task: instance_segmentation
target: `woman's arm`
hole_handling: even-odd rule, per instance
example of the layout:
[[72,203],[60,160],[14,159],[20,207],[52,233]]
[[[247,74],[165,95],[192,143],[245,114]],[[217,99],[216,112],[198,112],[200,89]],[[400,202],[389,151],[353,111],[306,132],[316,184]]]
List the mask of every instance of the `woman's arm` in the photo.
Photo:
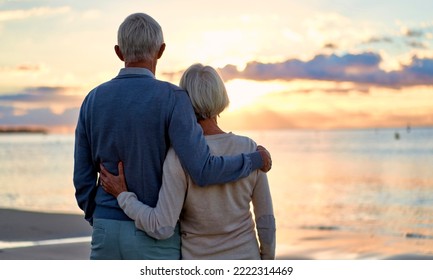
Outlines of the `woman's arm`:
[[166,239],[172,236],[183,206],[187,185],[187,179],[184,171],[174,151],[170,149],[165,160],[163,168],[163,178],[158,201],[155,208],[150,207],[139,201],[134,193],[128,192],[123,170],[123,164],[119,162],[119,176],[114,176],[101,166],[101,179],[104,190],[117,197],[119,205],[123,210],[127,216],[134,220],[136,227],[144,231],[153,238],[160,239]]
[[266,174],[260,171],[257,171],[258,173],[256,184],[254,188],[252,200],[253,204],[256,221],[256,226],[258,234],[260,246],[260,252],[262,260],[268,259],[275,260],[276,234],[276,228],[274,215],[271,195],[269,187],[268,180]]

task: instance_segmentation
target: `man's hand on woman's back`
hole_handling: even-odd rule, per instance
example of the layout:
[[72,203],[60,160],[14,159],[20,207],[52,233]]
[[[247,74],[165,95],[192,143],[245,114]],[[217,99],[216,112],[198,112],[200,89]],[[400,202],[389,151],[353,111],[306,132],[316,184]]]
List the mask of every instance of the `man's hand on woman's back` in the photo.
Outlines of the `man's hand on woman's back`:
[[260,154],[262,158],[263,162],[263,165],[261,169],[260,170],[264,172],[268,172],[272,167],[272,159],[270,154],[263,146],[259,145],[257,148],[257,150]]

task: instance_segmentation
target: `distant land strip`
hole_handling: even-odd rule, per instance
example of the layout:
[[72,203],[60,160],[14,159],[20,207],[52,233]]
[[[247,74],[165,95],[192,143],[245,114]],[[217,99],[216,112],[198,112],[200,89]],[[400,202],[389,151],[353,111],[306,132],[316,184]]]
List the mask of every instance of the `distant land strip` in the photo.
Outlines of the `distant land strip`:
[[0,133],[30,133],[47,134],[48,132],[48,130],[44,128],[23,127],[0,127]]

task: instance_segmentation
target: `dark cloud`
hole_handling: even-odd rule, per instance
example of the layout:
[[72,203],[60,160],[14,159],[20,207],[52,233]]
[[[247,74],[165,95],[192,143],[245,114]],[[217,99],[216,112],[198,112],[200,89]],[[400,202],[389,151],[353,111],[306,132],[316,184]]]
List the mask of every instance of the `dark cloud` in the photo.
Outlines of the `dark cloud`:
[[[71,94],[77,89],[65,87],[35,87],[31,88],[27,88],[15,93],[8,93],[0,95],[0,126],[71,126],[76,124],[79,108],[83,99],[82,96]],[[59,108],[63,108],[63,112],[59,114],[52,111],[52,107]]]
[[5,126],[71,126],[75,125],[78,117],[79,108],[74,108],[66,109],[63,113],[59,114],[55,114],[48,108],[30,109],[26,110],[24,114],[14,114],[15,110],[12,106],[0,106],[0,125]]
[[8,93],[0,95],[0,103],[5,102],[12,102],[35,103],[47,103],[45,102],[54,103],[58,103],[65,104],[63,103],[72,104],[77,104],[81,103],[83,98],[79,96],[75,95],[65,94],[69,91],[74,89],[63,87],[36,87],[34,88],[28,88],[16,93]]
[[424,31],[422,30],[410,29],[406,29],[405,31],[404,29],[403,35],[404,35],[408,37],[414,37],[416,38],[425,36],[424,35]]
[[261,63],[256,61],[248,63],[244,70],[239,71],[232,65],[228,65],[220,70],[225,80],[235,79],[237,78],[257,80],[288,80],[301,79],[344,82],[351,82],[366,85],[375,85],[385,87],[397,88],[406,86],[427,85],[433,85],[433,59],[413,57],[411,63],[407,65],[402,65],[401,70],[387,72],[381,69],[379,65],[382,59],[380,55],[372,52],[357,54],[346,54],[341,56],[335,55],[318,55],[308,61],[302,61],[297,59],[293,59],[278,63]]
[[425,35],[431,33],[432,29],[430,25],[422,28],[416,29],[403,28],[401,32],[397,35],[387,36],[374,36],[365,41],[360,45],[371,44],[378,44],[382,43],[391,44],[395,44],[399,47],[406,47],[418,49],[427,49],[429,44],[425,41],[431,41],[431,38]]
[[323,48],[328,49],[337,49],[338,47],[336,44],[332,43],[326,43],[323,47]]
[[418,41],[410,40],[412,41],[406,41],[406,44],[412,48],[421,49],[427,49],[427,45],[425,43]]
[[372,37],[369,39],[368,39],[366,43],[393,43],[394,40],[390,37],[385,36],[383,37]]

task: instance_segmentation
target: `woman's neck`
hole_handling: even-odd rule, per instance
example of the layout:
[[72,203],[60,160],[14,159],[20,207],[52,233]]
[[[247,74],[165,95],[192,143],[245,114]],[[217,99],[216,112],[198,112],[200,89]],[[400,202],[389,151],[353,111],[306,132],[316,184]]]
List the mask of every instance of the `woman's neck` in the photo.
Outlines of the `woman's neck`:
[[198,121],[202,128],[204,133],[204,135],[209,135],[224,134],[225,132],[219,128],[217,122],[217,118],[215,117],[213,118],[212,118],[201,120]]

